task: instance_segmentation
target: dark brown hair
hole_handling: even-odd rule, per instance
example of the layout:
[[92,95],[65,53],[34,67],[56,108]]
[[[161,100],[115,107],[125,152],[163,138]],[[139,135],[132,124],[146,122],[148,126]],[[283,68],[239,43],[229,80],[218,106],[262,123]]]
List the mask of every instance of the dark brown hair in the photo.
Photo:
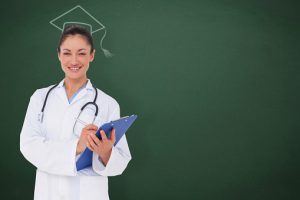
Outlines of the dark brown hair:
[[60,47],[61,45],[65,40],[68,36],[73,35],[79,34],[79,35],[83,36],[90,45],[91,47],[90,53],[92,53],[94,49],[93,40],[93,39],[89,31],[81,26],[73,24],[73,25],[66,26],[61,35],[57,49],[58,53],[60,53]]

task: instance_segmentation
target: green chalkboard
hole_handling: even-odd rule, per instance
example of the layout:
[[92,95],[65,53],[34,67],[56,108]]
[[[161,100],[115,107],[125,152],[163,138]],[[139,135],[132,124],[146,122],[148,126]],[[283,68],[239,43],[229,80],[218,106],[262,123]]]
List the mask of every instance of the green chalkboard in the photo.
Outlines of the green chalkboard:
[[96,86],[115,98],[120,103],[121,115],[137,114],[139,117],[127,136],[133,158],[125,172],[120,176],[109,178],[109,191],[111,199],[133,200],[164,199],[180,200],[184,199],[227,200],[237,199],[252,200],[299,199],[300,177],[300,135],[300,103],[300,67],[299,54],[300,50],[299,1],[276,1],[254,0],[250,1],[200,0],[151,0],[120,0],[116,1],[102,0],[78,1],[2,1],[0,14],[1,26],[1,77],[0,81],[1,93],[1,146],[1,199],[33,199],[35,168],[23,158],[19,150],[19,137],[30,96],[35,90],[59,82],[64,77],[57,58],[56,49],[60,33],[48,21],[79,4],[106,25],[107,33],[103,46],[115,54],[108,60],[102,53],[99,45],[101,37],[95,37],[96,49],[96,57],[90,68],[88,76]]

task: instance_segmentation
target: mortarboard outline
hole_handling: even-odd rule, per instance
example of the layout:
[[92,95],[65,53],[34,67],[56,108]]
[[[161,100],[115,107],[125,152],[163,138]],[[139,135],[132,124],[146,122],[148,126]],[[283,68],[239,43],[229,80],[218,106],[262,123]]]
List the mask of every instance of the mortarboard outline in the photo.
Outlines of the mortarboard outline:
[[[50,24],[54,26],[54,27],[58,29],[62,32],[67,24],[75,24],[88,26],[90,29],[90,31],[91,35],[95,33],[104,29],[104,34],[101,39],[100,42],[100,46],[105,56],[109,58],[113,56],[113,54],[108,50],[103,48],[102,44],[104,39],[106,35],[106,30],[105,26],[94,17],[92,15],[79,5],[78,5],[67,11],[55,18],[50,21]],[[61,18],[70,13],[76,9],[80,8],[78,9],[80,9],[86,14],[100,26],[101,27],[95,30],[92,29],[92,25],[87,23],[71,21],[67,22],[64,22],[63,27],[59,27],[59,26],[55,24],[55,20],[56,21]]]

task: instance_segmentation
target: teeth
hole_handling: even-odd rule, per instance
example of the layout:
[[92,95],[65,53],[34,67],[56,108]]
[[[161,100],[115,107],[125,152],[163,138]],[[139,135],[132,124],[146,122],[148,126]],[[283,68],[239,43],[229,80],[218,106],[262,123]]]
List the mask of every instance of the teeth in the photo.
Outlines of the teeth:
[[69,69],[74,70],[78,70],[80,68],[74,68],[72,67]]

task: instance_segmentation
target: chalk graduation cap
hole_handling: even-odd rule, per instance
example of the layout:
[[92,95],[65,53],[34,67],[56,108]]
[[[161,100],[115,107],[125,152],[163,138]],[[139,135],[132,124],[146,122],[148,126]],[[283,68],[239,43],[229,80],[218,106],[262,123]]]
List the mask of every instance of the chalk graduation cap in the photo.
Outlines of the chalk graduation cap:
[[106,34],[106,27],[82,7],[79,4],[71,9],[65,12],[59,16],[50,21],[50,24],[61,31],[62,33],[65,29],[65,28],[71,25],[78,25],[88,30],[91,34],[92,35],[97,32],[102,32],[100,31],[104,30],[104,33],[100,41],[100,45],[101,49],[106,57],[112,57],[113,55],[110,51],[102,47],[103,39],[105,38]]

